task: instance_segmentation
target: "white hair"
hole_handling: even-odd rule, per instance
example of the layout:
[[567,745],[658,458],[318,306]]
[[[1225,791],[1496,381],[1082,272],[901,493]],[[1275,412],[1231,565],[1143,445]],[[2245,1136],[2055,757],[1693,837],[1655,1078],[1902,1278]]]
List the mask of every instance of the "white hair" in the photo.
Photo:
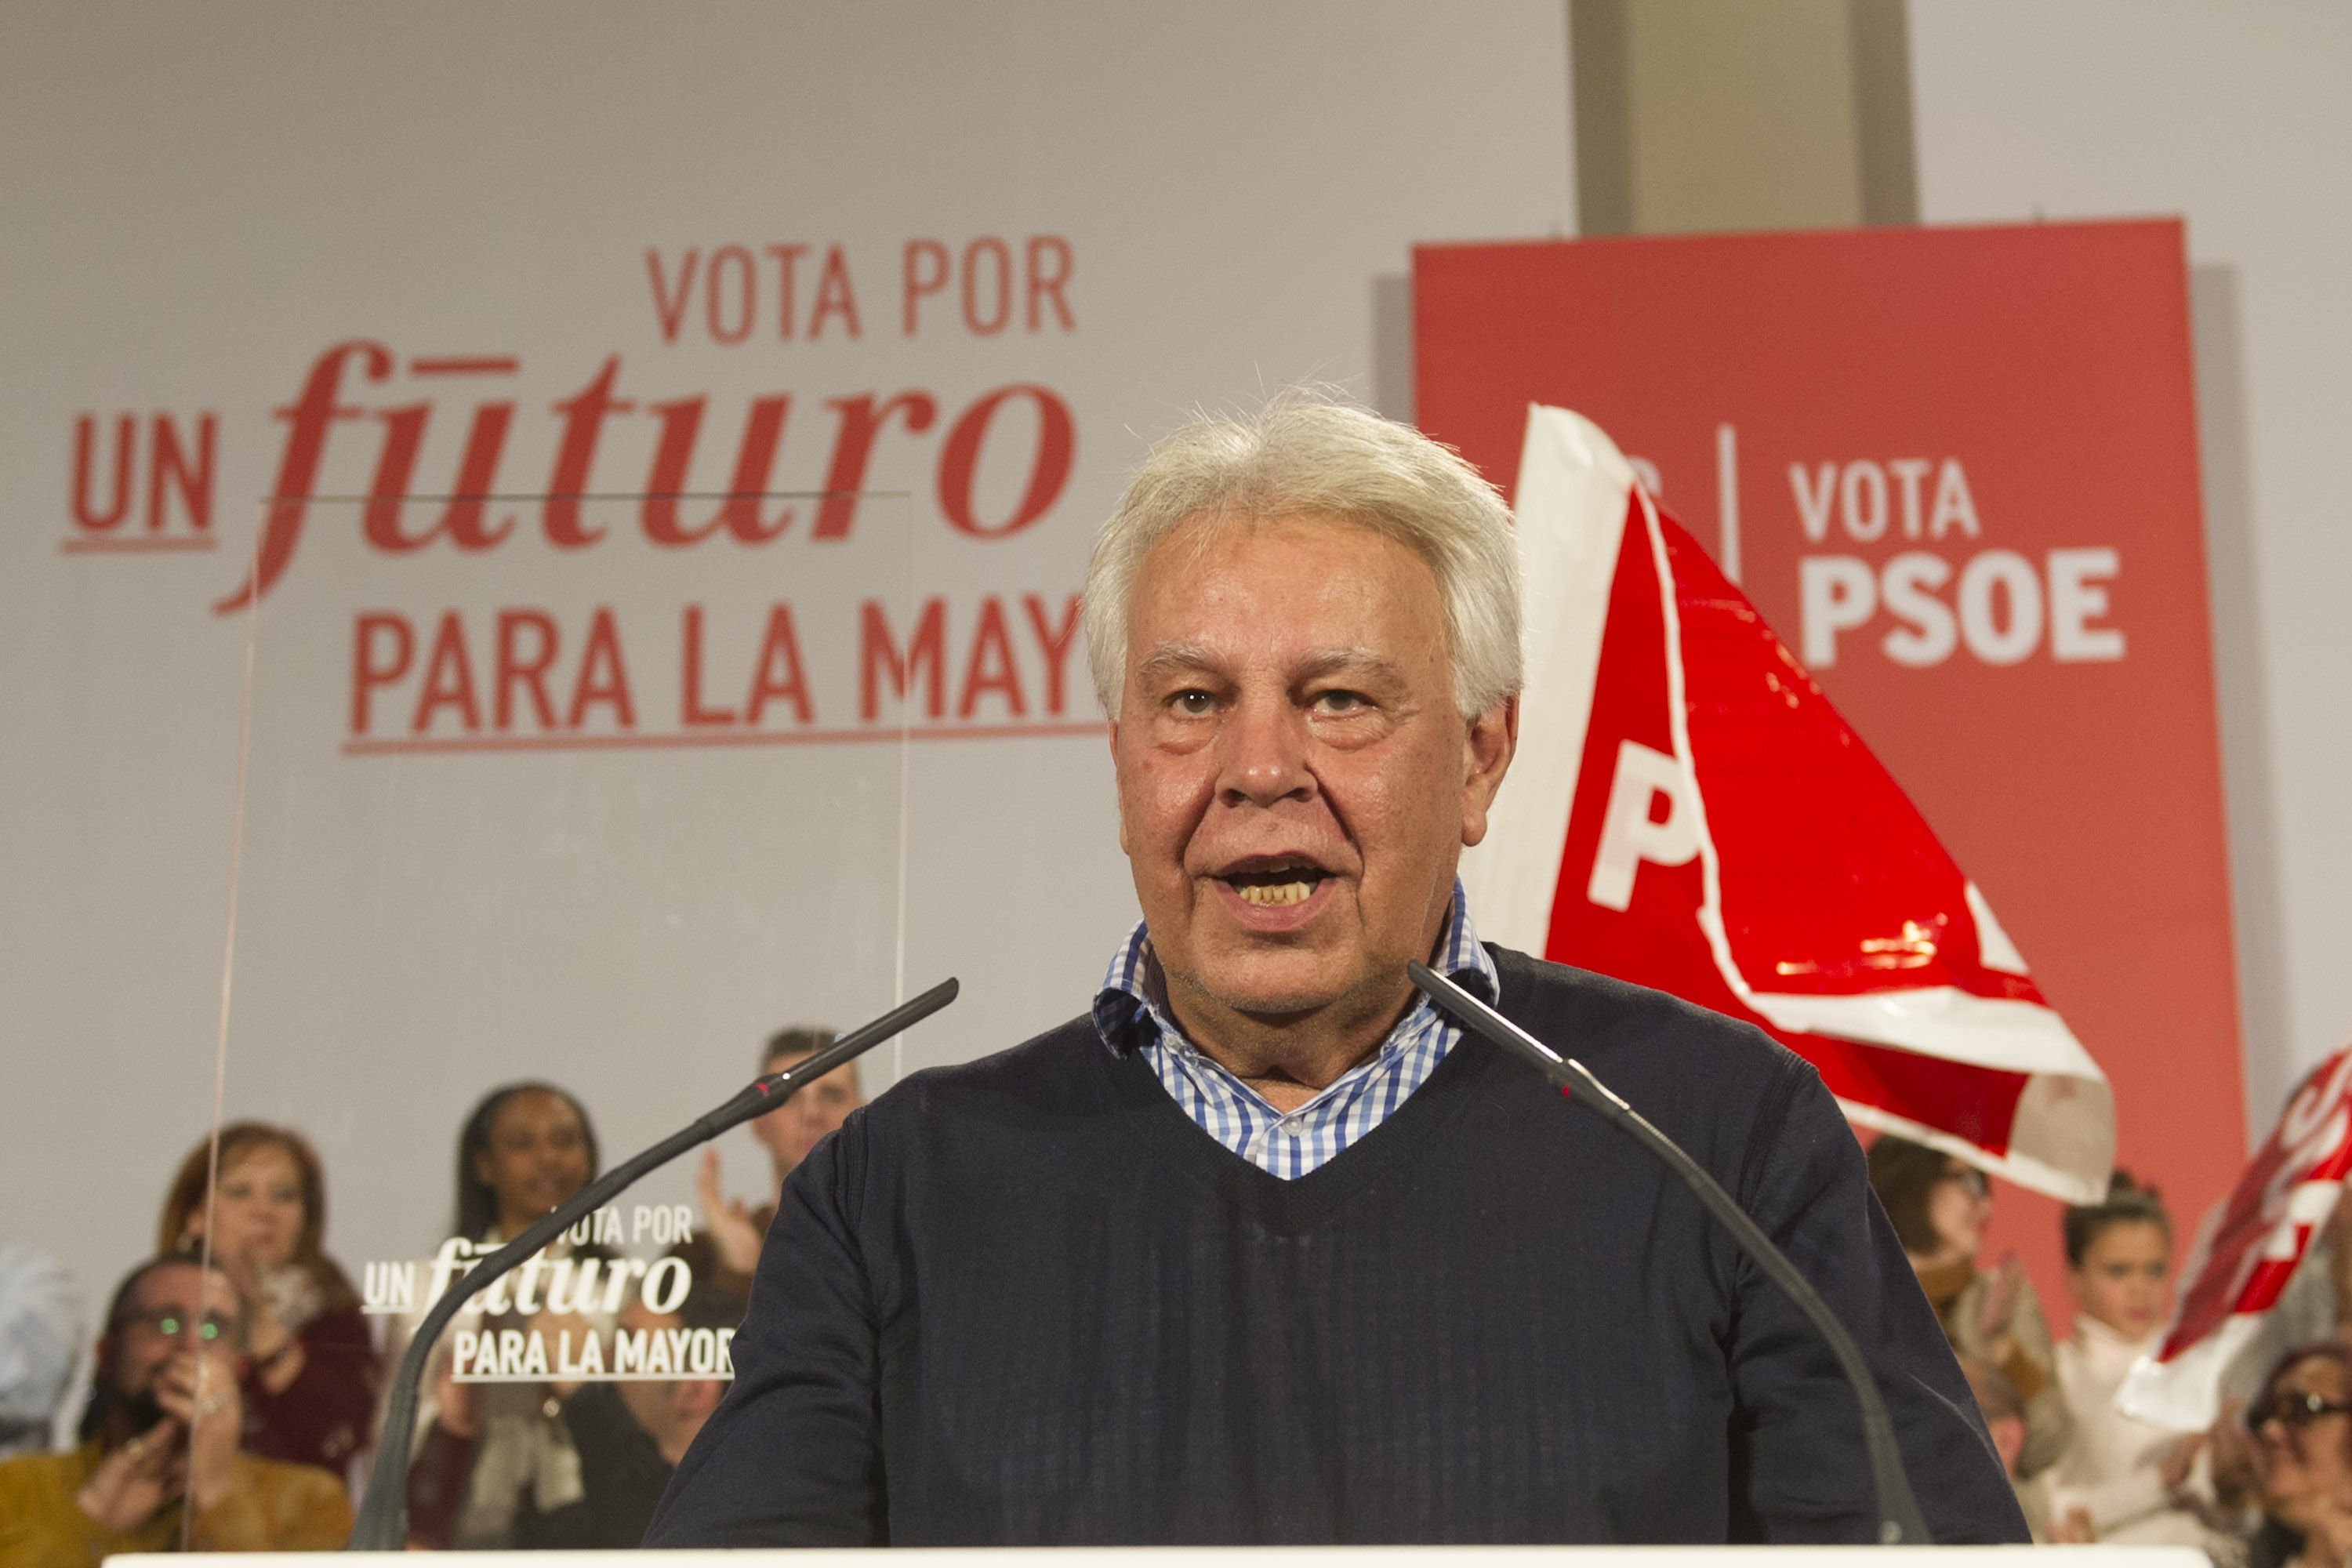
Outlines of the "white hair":
[[1184,522],[1320,515],[1361,526],[1409,547],[1433,570],[1444,605],[1455,708],[1467,720],[1518,692],[1522,683],[1520,575],[1511,519],[1496,490],[1454,451],[1406,426],[1309,392],[1292,388],[1243,416],[1199,414],[1150,447],[1094,544],[1085,583],[1082,615],[1090,671],[1104,710],[1116,718],[1124,684],[1129,602],[1136,575],[1151,548]]

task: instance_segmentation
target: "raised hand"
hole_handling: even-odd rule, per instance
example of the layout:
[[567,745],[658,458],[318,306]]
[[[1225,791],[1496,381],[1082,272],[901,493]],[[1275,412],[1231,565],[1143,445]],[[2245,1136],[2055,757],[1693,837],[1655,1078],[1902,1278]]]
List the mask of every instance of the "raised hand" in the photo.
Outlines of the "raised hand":
[[748,1275],[755,1271],[764,1238],[741,1201],[724,1199],[720,1184],[720,1164],[716,1149],[706,1148],[697,1174],[696,1192],[704,1214],[706,1229],[719,1263],[733,1272]]
[[237,1292],[243,1311],[247,1352],[262,1369],[263,1381],[273,1394],[282,1392],[301,1371],[303,1349],[289,1327],[279,1317],[274,1293],[268,1289],[264,1270],[248,1252],[216,1251],[214,1258]]
[[1981,1339],[1989,1344],[2008,1335],[2017,1300],[2025,1281],[2024,1268],[2018,1257],[2012,1253],[2003,1257],[1994,1271],[1992,1280],[1979,1310],[1978,1329]]

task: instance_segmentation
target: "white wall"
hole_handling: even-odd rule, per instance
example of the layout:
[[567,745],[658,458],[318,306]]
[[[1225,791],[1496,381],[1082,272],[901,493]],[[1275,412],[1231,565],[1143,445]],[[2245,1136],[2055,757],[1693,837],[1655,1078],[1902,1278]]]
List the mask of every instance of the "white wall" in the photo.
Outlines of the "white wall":
[[[2345,781],[2352,777],[2352,617],[2345,613],[2352,563],[2352,184],[2351,12],[2322,2],[2226,6],[2205,0],[1910,0],[1922,216],[1931,223],[2185,214],[2192,265],[2209,539],[2252,1133],[2265,1134],[2294,1075],[2343,1043],[2352,1025],[2352,836]],[[2118,911],[2116,941],[2130,941],[2128,911]]]

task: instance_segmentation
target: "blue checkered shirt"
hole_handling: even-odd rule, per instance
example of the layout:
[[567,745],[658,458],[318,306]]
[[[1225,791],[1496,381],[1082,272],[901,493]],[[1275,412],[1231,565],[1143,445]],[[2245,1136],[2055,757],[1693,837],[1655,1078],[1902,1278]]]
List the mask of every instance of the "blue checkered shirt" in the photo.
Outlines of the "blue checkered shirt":
[[[1114,958],[1092,1010],[1098,1033],[1115,1056],[1139,1051],[1171,1096],[1194,1122],[1228,1149],[1280,1179],[1295,1179],[1316,1170],[1378,1126],[1423,1084],[1461,1037],[1461,1029],[1421,994],[1372,1056],[1343,1075],[1294,1111],[1283,1113],[1187,1039],[1167,1006],[1165,981],[1143,923],[1138,923]],[[1499,977],[1491,958],[1479,944],[1459,879],[1437,944],[1438,970],[1493,1005],[1499,995]]]

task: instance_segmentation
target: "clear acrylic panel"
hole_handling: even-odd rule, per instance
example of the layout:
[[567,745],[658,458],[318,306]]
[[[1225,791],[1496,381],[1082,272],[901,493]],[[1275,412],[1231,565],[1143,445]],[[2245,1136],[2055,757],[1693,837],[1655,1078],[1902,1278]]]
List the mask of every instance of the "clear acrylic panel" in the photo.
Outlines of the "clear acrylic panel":
[[[904,494],[854,495],[332,498],[265,509],[257,548],[236,888],[225,989],[218,1100],[188,1123],[226,1129],[218,1175],[189,1226],[236,1266],[258,1363],[299,1325],[308,1402],[247,1388],[248,1448],[329,1463],[362,1489],[383,1391],[408,1328],[479,1243],[722,1101],[761,1068],[765,1042],[780,1029],[849,1030],[942,976],[905,973],[908,715],[916,644],[910,503]],[[730,1283],[688,1157],[647,1177],[457,1323],[428,1383],[418,1461],[444,1402],[474,1427],[461,1500],[416,1535],[423,1545],[498,1545],[579,1495],[579,1466],[547,1428],[577,1390],[619,1377],[715,1381],[728,1370],[702,1287]],[[267,1177],[299,1173],[299,1156],[236,1129],[254,1121],[297,1133],[317,1155],[324,1182],[320,1269],[268,1226]],[[719,1141],[719,1190],[751,1219],[773,1198],[779,1162],[747,1127]],[[346,1347],[352,1308],[366,1334],[371,1415],[354,1431],[322,1373]],[[866,1093],[893,1082],[903,1043],[865,1058]],[[511,1095],[483,1121],[485,1096],[516,1083],[560,1089]]]

